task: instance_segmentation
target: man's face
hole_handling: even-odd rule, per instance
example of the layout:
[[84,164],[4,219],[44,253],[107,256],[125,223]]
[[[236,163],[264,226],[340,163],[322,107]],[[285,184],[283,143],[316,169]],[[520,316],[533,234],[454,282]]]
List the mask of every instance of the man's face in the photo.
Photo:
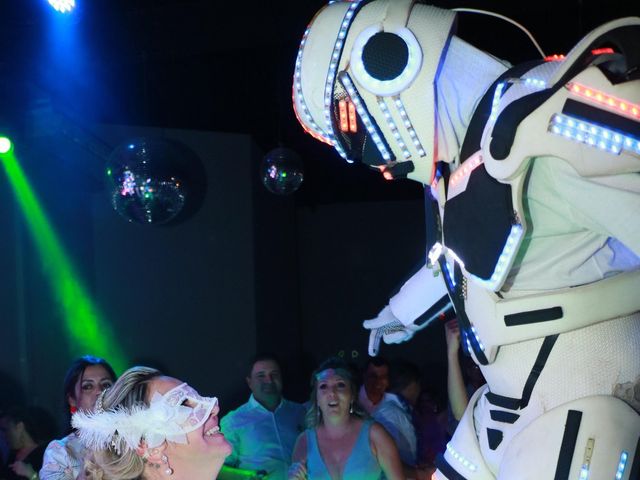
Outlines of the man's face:
[[369,364],[364,375],[364,384],[368,397],[381,397],[387,389],[389,385],[389,369],[387,365],[376,366],[372,364]]
[[261,403],[272,403],[272,402],[281,400],[282,384],[281,372],[277,363],[271,360],[262,360],[256,362],[252,368],[251,374],[247,379],[248,385],[257,401]]

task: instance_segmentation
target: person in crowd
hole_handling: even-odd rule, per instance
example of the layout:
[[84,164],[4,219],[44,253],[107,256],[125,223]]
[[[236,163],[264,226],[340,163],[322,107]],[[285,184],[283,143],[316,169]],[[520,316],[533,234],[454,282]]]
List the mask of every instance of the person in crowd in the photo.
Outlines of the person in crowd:
[[332,357],[323,362],[312,375],[311,380],[312,388],[309,409],[307,415],[307,430],[298,437],[293,454],[293,463],[289,471],[289,479],[301,480],[306,479],[314,480],[339,478],[345,480],[378,480],[383,474],[387,480],[404,479],[401,461],[393,439],[381,425],[369,419],[366,412],[357,402],[357,388],[352,371],[341,358]]
[[217,415],[219,410],[217,398],[202,397],[192,387],[178,379],[165,376],[159,371],[148,367],[138,366],[129,369],[107,390],[101,394],[93,412],[79,411],[73,416],[72,423],[77,430],[81,442],[85,445],[89,452],[85,460],[85,476],[87,480],[122,480],[133,479],[152,480],[170,477],[176,480],[209,480],[216,479],[225,459],[231,452],[231,445],[220,432]]
[[232,478],[236,469],[266,473],[269,479],[278,480],[286,479],[288,469],[291,462],[291,456],[297,436],[304,428],[305,407],[282,397],[283,382],[279,361],[273,354],[259,353],[252,359],[246,380],[251,393],[249,400],[238,408],[228,413],[221,419],[221,429],[233,447],[233,452],[227,459],[220,478]]
[[386,392],[389,386],[389,363],[384,357],[369,357],[363,369],[363,383],[360,388],[358,396],[358,401],[367,412],[371,415],[382,401],[386,399]]
[[447,390],[449,401],[450,412],[452,417],[450,420],[450,433],[453,433],[458,422],[462,417],[472,394],[481,386],[486,383],[478,366],[468,357],[464,356],[460,359],[460,332],[457,319],[453,318],[445,323],[445,333],[447,348]]
[[12,407],[0,417],[0,428],[7,438],[10,449],[10,453],[7,466],[0,473],[0,480],[34,480],[38,479],[38,472],[41,466],[46,443],[44,442],[46,435],[43,427],[45,426],[40,414],[42,412],[34,407]]
[[390,382],[391,380],[390,392],[374,411],[373,418],[382,425],[393,438],[398,449],[406,477],[416,479],[429,479],[432,472],[417,465],[417,438],[414,425],[413,412],[421,391],[421,373],[419,367],[412,363],[400,360],[392,364]]
[[[78,411],[92,412],[99,394],[112,385],[116,378],[115,372],[106,360],[88,355],[75,359],[67,371],[63,384],[64,402],[68,409],[68,424],[71,429],[71,415]],[[78,439],[76,432],[70,431],[68,435],[61,439],[51,441],[45,451],[41,469],[39,475],[42,480],[70,480],[83,479],[82,471],[85,449]]]
[[443,454],[450,436],[447,430],[448,424],[448,411],[445,399],[438,389],[433,386],[427,385],[423,385],[422,390],[419,396],[414,412],[414,423],[416,431],[417,441],[417,464],[427,468],[435,469],[435,462],[438,455]]

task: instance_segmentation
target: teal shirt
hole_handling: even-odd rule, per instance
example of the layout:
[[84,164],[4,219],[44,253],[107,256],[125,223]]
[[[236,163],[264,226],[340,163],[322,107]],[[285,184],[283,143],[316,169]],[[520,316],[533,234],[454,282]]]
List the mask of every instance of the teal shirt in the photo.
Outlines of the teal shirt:
[[[373,421],[365,421],[362,426],[356,442],[346,463],[343,471],[342,480],[378,480],[384,477],[380,466],[370,447],[369,432]],[[315,430],[306,430],[307,446],[307,461],[306,463],[309,480],[331,480],[329,473],[319,451],[317,440],[317,436]]]

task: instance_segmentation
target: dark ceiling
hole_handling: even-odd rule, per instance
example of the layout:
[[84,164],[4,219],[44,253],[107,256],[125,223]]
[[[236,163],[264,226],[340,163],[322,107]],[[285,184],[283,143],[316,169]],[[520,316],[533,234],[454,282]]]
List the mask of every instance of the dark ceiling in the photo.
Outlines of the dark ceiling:
[[[385,182],[374,172],[344,164],[332,150],[304,134],[294,118],[290,98],[292,68],[300,38],[308,21],[325,2],[320,0],[271,2],[194,0],[76,0],[79,9],[65,20],[54,14],[44,0],[0,0],[0,71],[4,108],[0,104],[0,116],[11,123],[16,112],[24,111],[29,98],[25,85],[34,85],[48,93],[56,107],[83,121],[131,124],[244,133],[250,134],[265,152],[281,143],[298,151],[305,162],[305,184],[297,195],[302,201],[319,202],[420,198],[420,187],[412,182]],[[586,31],[611,18],[640,13],[638,2],[605,2],[565,1],[513,2],[507,1],[435,1],[436,6],[485,8],[509,16],[525,25],[548,53],[565,53]],[[514,63],[537,57],[537,53],[523,33],[506,23],[484,16],[464,15],[459,20],[458,35],[477,46]]]

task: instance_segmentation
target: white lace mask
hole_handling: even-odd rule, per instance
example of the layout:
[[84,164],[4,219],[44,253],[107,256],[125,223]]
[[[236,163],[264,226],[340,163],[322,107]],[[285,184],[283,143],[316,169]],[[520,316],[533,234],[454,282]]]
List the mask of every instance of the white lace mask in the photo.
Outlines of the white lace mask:
[[131,408],[118,408],[108,411],[100,410],[90,413],[80,411],[73,415],[72,424],[78,431],[82,442],[90,449],[100,449],[112,447],[118,450],[125,448],[136,449],[144,439],[148,448],[156,448],[165,441],[187,444],[187,434],[201,427],[215,409],[214,415],[218,410],[218,402],[216,397],[202,397],[189,385],[183,383],[162,394],[155,391],[148,406],[135,406]]

